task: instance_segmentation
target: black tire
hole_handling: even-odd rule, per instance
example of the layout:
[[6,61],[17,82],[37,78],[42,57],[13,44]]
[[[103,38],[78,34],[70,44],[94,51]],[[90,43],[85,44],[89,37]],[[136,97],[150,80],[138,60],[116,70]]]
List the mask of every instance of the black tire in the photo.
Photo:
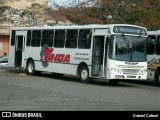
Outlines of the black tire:
[[154,82],[155,86],[160,86],[160,69],[157,69],[156,74],[155,72],[155,77]]
[[27,74],[30,75],[35,75],[35,64],[33,60],[30,60],[27,64],[27,68],[26,71],[27,69]]
[[118,80],[109,80],[109,83],[112,85],[118,85],[120,81]]
[[80,73],[79,71],[80,78],[80,82],[85,83],[90,83],[91,82],[91,78],[89,78],[89,70],[87,66],[84,66],[80,68]]

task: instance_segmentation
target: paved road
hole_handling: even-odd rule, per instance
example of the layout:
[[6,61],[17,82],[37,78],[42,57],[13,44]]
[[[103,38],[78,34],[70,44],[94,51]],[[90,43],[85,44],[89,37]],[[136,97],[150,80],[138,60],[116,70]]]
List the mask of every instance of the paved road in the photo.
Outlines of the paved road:
[[69,110],[79,111],[83,110],[104,111],[102,110],[109,111],[133,111],[131,110],[138,111],[160,111],[160,87],[156,87],[149,83],[149,84],[144,82],[138,83],[131,83],[121,82],[118,86],[113,86],[106,82],[100,81],[102,82],[95,81],[90,84],[79,83],[78,79],[69,77],[55,78],[50,75],[28,76],[24,74],[20,74],[2,71],[0,71],[0,110],[22,110],[49,111],[53,111],[57,110],[64,111]]

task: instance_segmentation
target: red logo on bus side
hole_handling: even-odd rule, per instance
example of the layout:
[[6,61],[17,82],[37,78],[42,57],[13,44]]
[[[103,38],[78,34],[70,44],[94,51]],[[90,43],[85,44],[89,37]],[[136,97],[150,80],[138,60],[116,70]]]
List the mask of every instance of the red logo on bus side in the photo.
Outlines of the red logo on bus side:
[[70,55],[66,54],[68,55],[62,54],[55,54],[53,53],[54,49],[50,48],[47,48],[45,51],[44,61],[53,62],[66,63],[70,63]]

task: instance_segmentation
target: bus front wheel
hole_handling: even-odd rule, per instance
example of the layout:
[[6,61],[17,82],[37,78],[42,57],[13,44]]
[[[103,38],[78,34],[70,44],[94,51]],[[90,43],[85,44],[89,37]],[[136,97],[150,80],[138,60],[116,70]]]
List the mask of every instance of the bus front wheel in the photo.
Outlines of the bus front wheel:
[[80,73],[80,82],[87,83],[91,82],[91,78],[89,78],[89,70],[87,66],[83,66],[82,68],[81,66]]

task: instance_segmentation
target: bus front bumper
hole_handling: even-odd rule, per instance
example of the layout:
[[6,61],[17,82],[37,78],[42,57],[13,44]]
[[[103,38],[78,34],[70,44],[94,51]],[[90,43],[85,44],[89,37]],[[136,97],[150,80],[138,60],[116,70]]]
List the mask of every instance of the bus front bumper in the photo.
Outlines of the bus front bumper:
[[138,80],[147,80],[147,73],[138,75],[139,74],[133,75],[135,74],[123,74],[115,73],[111,71],[108,73],[108,77],[106,78],[111,79],[126,79],[131,80],[129,79]]

